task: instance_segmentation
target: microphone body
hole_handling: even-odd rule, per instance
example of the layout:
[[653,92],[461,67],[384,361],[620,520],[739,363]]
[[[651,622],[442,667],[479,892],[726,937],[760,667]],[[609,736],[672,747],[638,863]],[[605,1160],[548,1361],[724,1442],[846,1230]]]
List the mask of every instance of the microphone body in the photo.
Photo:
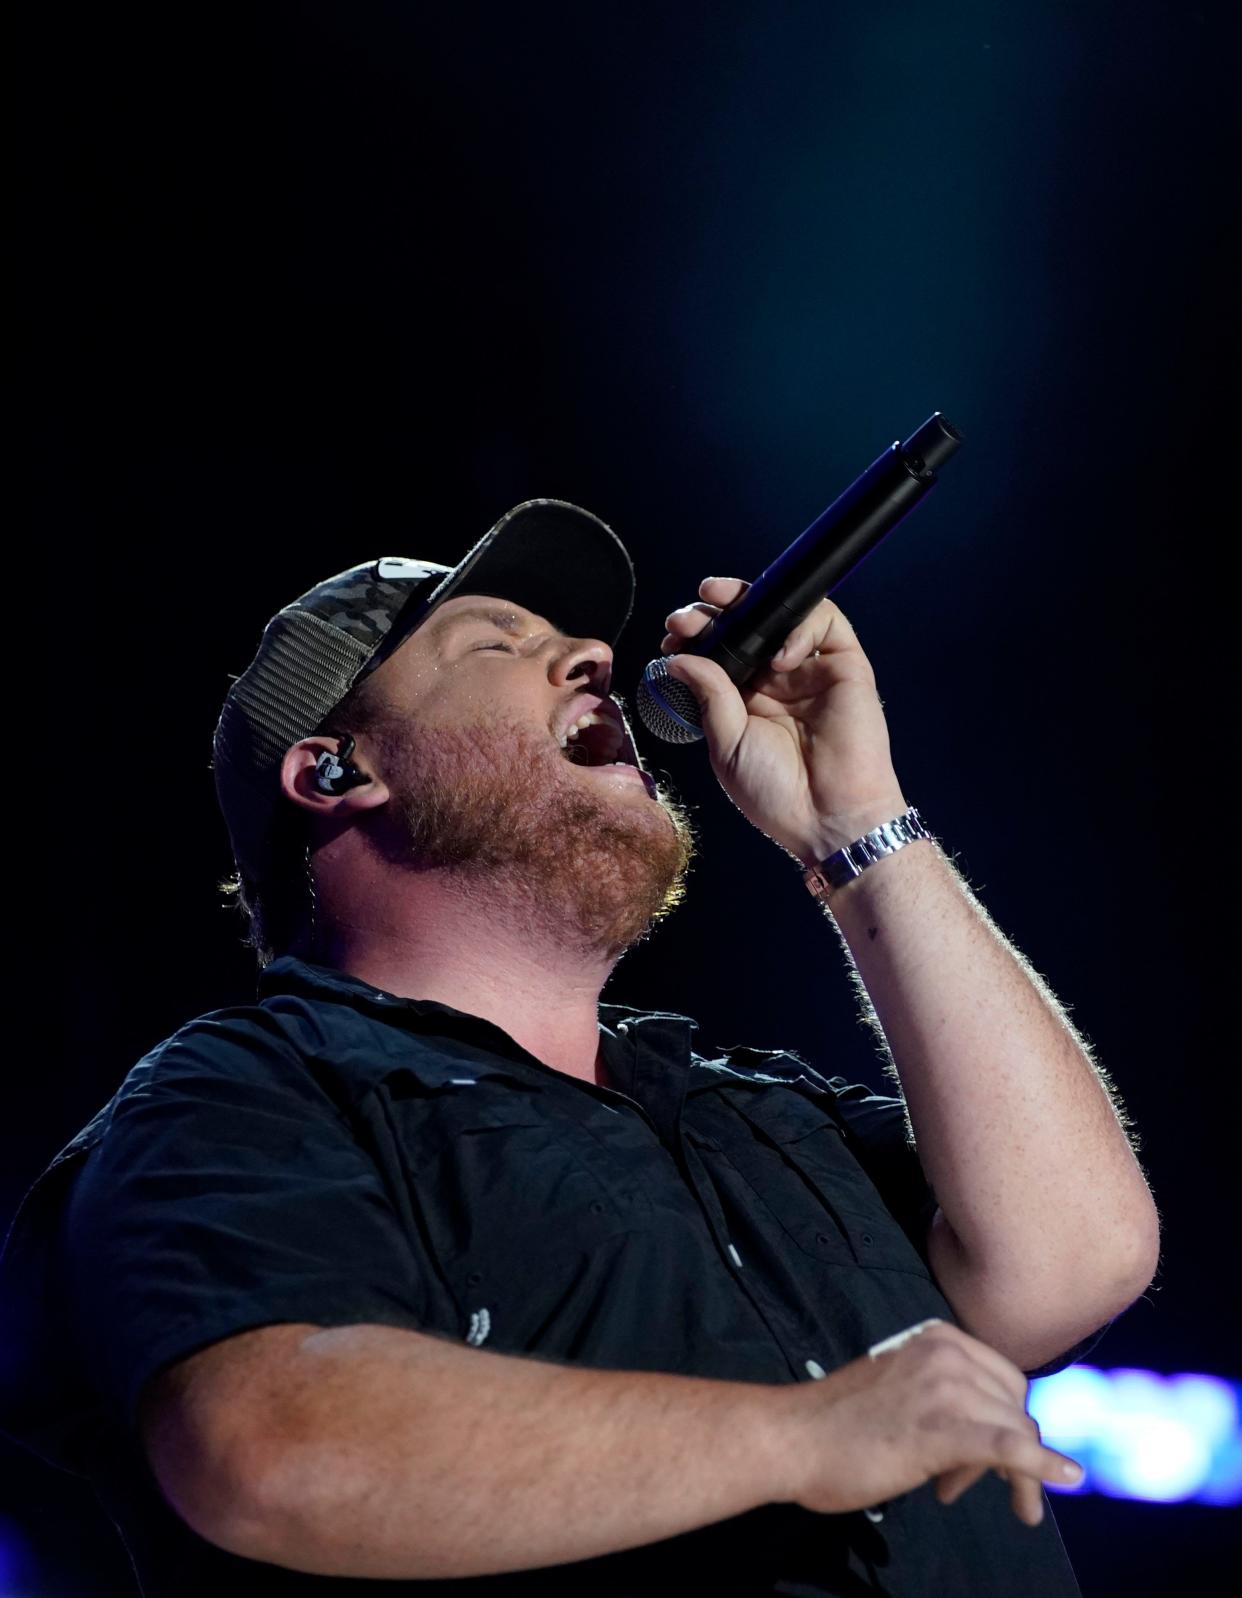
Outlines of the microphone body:
[[[788,635],[827,593],[832,592],[925,496],[936,483],[938,469],[961,445],[961,434],[937,411],[903,443],[895,441],[755,580],[737,602],[726,609],[680,651],[702,655],[717,662],[740,689],[767,666]],[[667,675],[667,659],[663,656],[647,665],[635,702],[647,730],[668,742],[691,742],[703,737],[698,704],[690,688]]]

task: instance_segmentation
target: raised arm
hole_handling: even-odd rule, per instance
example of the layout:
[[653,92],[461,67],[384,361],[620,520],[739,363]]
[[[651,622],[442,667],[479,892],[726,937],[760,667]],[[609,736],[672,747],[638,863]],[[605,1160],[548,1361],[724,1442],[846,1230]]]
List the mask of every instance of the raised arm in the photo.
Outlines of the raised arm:
[[[1157,1266],[1158,1228],[1155,1207],[1102,1077],[1047,987],[1000,934],[935,843],[920,839],[871,867],[832,895],[830,906],[902,1084],[922,1164],[940,1204],[929,1245],[936,1278],[963,1324],[1026,1369],[1037,1368],[1119,1313],[1147,1286]],[[714,770],[732,799],[747,817],[808,867],[908,809],[891,762],[887,729],[872,669],[846,617],[825,599],[790,636],[785,653],[741,695],[714,661],[678,653],[668,668],[698,695]],[[700,588],[704,604],[672,613],[664,648],[675,649],[748,586],[735,579],[707,579]]]
[[1029,1371],[1055,1357],[1123,1310],[1146,1288],[1155,1269],[1158,1243],[1154,1206],[1105,1082],[1054,996],[994,925],[937,845],[922,841],[879,863],[832,897],[832,913],[856,969],[864,1005],[878,1024],[900,1079],[923,1167],[940,1205],[929,1238],[930,1260],[939,1284],[964,1326]]

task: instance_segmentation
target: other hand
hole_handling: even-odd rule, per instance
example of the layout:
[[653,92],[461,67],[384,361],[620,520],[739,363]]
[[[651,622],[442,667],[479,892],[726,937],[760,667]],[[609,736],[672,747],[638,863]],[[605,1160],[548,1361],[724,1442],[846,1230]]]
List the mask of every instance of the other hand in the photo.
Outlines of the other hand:
[[799,1477],[788,1496],[811,1511],[842,1512],[872,1507],[934,1479],[938,1500],[949,1505],[991,1469],[1008,1481],[1014,1513],[1027,1524],[1037,1525],[1043,1517],[1042,1481],[1072,1484],[1082,1477],[1078,1463],[1041,1443],[1038,1428],[1025,1409],[1027,1383],[1020,1370],[995,1350],[946,1322],[933,1319],[890,1348],[852,1361],[815,1384],[780,1390],[787,1436],[782,1454],[792,1461]]

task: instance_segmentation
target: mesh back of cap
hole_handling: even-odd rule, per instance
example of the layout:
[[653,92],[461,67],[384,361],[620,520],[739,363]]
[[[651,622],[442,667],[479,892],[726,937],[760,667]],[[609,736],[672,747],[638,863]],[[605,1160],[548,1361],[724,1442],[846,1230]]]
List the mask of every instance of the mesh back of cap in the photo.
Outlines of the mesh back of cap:
[[220,806],[227,823],[239,868],[252,880],[262,877],[270,832],[279,799],[278,769],[289,746],[312,733],[347,692],[374,650],[305,609],[289,609],[278,614],[267,626],[256,660],[229,690],[214,737],[214,771]]

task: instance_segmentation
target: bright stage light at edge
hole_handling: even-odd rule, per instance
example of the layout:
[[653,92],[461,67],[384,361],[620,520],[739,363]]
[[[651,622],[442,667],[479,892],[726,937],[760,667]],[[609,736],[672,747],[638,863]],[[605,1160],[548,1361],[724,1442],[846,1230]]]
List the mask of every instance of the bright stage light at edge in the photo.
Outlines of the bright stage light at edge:
[[1190,1501],[1221,1506],[1242,1503],[1242,1385],[1209,1375],[1183,1374],[1165,1376],[1137,1369],[1103,1370],[1079,1364],[1030,1384],[1029,1408],[1047,1444],[1078,1459],[1086,1471],[1082,1482],[1073,1488],[1049,1488],[1078,1494],[1094,1492],[1114,1497],[1167,1503]]

